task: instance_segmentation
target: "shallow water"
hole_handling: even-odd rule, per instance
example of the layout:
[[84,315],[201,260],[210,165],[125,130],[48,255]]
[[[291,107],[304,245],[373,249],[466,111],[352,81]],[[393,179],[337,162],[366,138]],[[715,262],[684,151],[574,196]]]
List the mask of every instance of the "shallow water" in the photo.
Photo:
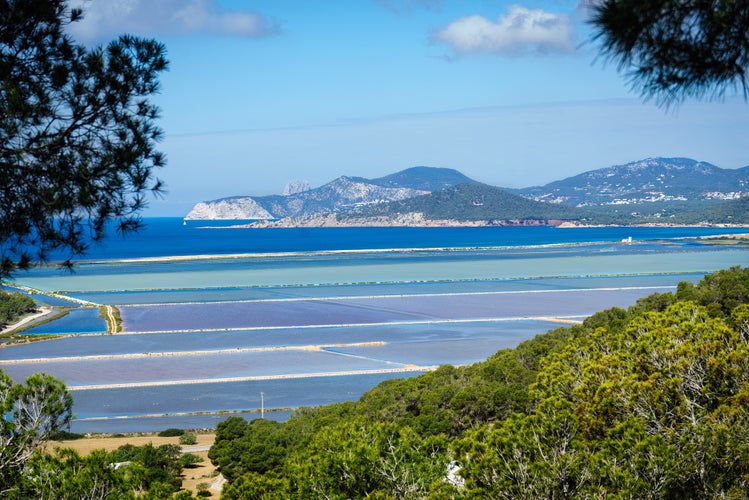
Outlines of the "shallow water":
[[[71,391],[75,402],[75,412],[78,419],[103,418],[114,419],[125,416],[142,416],[175,413],[215,412],[219,408],[226,411],[260,410],[262,392],[266,408],[291,408],[301,406],[314,406],[356,399],[364,392],[382,381],[393,377],[385,374],[363,375],[251,381],[194,384],[97,390],[93,391]],[[85,421],[74,421],[73,425],[85,430]],[[417,375],[421,372],[403,372],[400,377]],[[142,420],[146,426],[147,420]]]
[[[548,257],[531,254],[509,257],[500,251],[469,259],[455,258],[453,252],[429,257],[409,255],[406,261],[390,262],[387,257],[366,262],[360,260],[323,262],[313,258],[306,258],[302,261],[291,258],[278,262],[272,267],[259,268],[253,259],[240,259],[232,264],[230,269],[224,269],[218,264],[201,262],[192,270],[180,265],[180,270],[165,270],[161,263],[155,263],[151,269],[128,272],[125,265],[114,266],[122,274],[112,275],[110,265],[81,265],[75,275],[61,275],[27,274],[16,279],[19,283],[45,291],[63,290],[74,292],[231,288],[246,287],[313,286],[320,285],[488,280],[557,277],[577,277],[619,275],[695,273],[744,264],[749,260],[745,249],[724,249],[706,248],[700,251],[680,249],[676,251],[664,249],[663,253],[651,252],[623,254],[594,252],[585,254]],[[470,253],[468,249],[459,254]]]
[[701,273],[686,274],[617,276],[613,277],[603,276],[560,278],[523,278],[492,280],[486,279],[419,282],[408,282],[347,285],[285,286],[188,289],[100,292],[68,292],[69,296],[95,303],[129,305],[140,304],[218,302],[304,298],[343,297],[446,293],[521,291],[533,290],[602,288],[613,287],[673,286],[674,280],[698,282],[705,274]]
[[69,310],[66,315],[52,322],[42,324],[24,331],[23,334],[50,334],[54,335],[65,334],[82,334],[107,333],[106,321],[100,317],[98,308],[75,308]]
[[[131,334],[96,336],[72,336],[50,341],[34,342],[0,350],[0,356],[8,362],[15,360],[74,358],[84,354],[88,356],[122,356],[147,353],[172,353],[208,351],[222,351],[232,349],[260,349],[267,348],[336,345],[345,342],[350,344],[380,342],[391,344],[402,342],[427,344],[435,339],[444,340],[498,339],[503,347],[515,345],[520,341],[538,332],[557,327],[559,323],[537,320],[516,320],[518,321],[485,322],[481,321],[413,324],[322,327],[311,329],[243,330],[216,332],[189,332],[154,334]],[[5,368],[13,370],[9,362]]]
[[641,296],[651,293],[669,291],[664,287],[615,289],[496,292],[479,292],[475,293],[336,298],[311,300],[307,299],[185,304],[125,306],[120,307],[126,331],[141,332],[161,332],[199,330],[209,331],[234,329],[305,328],[322,326],[438,322],[487,319],[528,318],[543,316],[585,316],[615,305],[631,305]]
[[[261,391],[265,394],[265,408],[280,409],[355,399],[382,379],[420,374],[405,367],[471,363],[544,332],[611,306],[626,307],[652,292],[673,291],[680,280],[699,281],[705,272],[749,263],[749,248],[715,247],[683,240],[656,241],[666,235],[677,237],[708,233],[691,230],[636,228],[598,228],[587,231],[481,228],[440,231],[245,232],[233,229],[184,229],[168,226],[176,242],[186,234],[201,235],[191,251],[204,254],[217,243],[204,241],[202,235],[223,235],[226,251],[264,252],[285,248],[293,253],[179,260],[126,262],[109,260],[80,264],[73,276],[48,267],[20,275],[17,282],[44,290],[67,290],[70,297],[119,306],[127,333],[115,335],[81,335],[0,349],[0,366],[17,380],[39,370],[61,377],[72,389],[76,418],[71,429],[77,432],[155,430],[173,426],[205,427],[226,417],[221,411],[259,411]],[[105,324],[94,307],[44,326],[44,333],[103,333]],[[148,250],[122,247],[111,257],[177,255],[174,248],[154,237]],[[326,242],[337,241],[335,249],[395,246],[409,250],[321,252]],[[618,242],[629,233],[646,240],[627,245]],[[431,250],[417,250],[414,241],[418,239]],[[263,235],[256,241],[244,241],[248,234]],[[286,419],[288,410],[270,415]]]

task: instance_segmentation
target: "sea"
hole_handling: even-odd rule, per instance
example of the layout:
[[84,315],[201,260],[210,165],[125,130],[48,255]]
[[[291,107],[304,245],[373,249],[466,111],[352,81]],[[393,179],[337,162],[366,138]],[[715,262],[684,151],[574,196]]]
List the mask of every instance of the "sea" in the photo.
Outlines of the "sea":
[[[628,307],[647,294],[673,292],[680,281],[698,282],[707,272],[749,264],[749,248],[712,237],[749,232],[749,228],[683,227],[589,227],[249,228],[244,221],[186,221],[180,218],[148,218],[142,231],[123,237],[114,231],[101,243],[93,244],[71,273],[54,264],[67,255],[54,256],[49,263],[15,275],[5,288],[18,288],[63,315],[50,321],[49,316],[29,325],[24,334],[39,341],[1,345],[0,367],[17,382],[40,370],[63,379],[74,398],[72,432],[86,433],[154,432],[169,427],[190,429],[211,428],[230,415],[285,420],[296,408],[354,400],[385,379],[420,375],[444,364],[471,364],[551,329],[577,324],[593,313],[612,307]],[[124,331],[109,333],[105,316],[119,314]]]

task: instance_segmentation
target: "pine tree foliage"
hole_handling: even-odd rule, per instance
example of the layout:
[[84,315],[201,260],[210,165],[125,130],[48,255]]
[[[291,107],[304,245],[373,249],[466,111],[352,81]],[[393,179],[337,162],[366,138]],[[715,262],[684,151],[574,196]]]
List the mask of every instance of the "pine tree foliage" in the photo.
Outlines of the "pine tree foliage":
[[595,38],[601,41],[604,55],[619,64],[620,69],[626,71],[634,88],[664,104],[678,102],[686,98],[720,97],[729,89],[740,89],[746,98],[749,88],[749,10],[745,0],[603,0],[593,3],[593,15],[591,22],[596,31]]
[[103,47],[88,48],[74,42],[65,32],[66,25],[81,19],[82,10],[69,8],[67,0],[0,0],[0,277],[6,276],[15,269],[28,267],[33,261],[44,259],[50,251],[61,251],[71,257],[85,253],[87,241],[103,238],[108,220],[116,219],[119,230],[127,232],[140,226],[139,213],[146,203],[145,192],[161,192],[161,182],[154,177],[154,170],[164,164],[165,158],[155,147],[162,134],[155,123],[159,109],[148,99],[159,90],[158,74],[167,68],[164,46],[154,41],[125,35]]
[[15,383],[0,369],[0,497],[10,496],[16,492],[22,478],[27,471],[27,465],[34,454],[53,433],[67,425],[72,417],[72,398],[61,381],[49,375],[41,373],[32,375],[23,383]]

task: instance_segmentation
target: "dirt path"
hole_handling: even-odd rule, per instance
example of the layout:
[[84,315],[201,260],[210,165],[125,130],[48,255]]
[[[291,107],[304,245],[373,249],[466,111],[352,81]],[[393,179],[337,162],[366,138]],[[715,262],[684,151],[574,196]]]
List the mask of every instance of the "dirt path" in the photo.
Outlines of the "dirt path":
[[118,328],[115,317],[113,311],[113,307],[110,305],[105,305],[105,307],[107,318],[108,333],[118,333]]

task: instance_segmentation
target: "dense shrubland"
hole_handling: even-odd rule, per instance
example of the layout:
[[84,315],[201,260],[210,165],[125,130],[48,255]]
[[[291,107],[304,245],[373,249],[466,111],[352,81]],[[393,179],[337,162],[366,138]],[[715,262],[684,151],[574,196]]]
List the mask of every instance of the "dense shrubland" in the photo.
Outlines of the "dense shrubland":
[[135,498],[157,499],[174,498],[176,493],[181,498],[193,498],[189,492],[180,492],[182,467],[186,465],[180,460],[180,447],[176,445],[162,445],[157,447],[150,444],[141,446],[125,445],[113,451],[96,450],[86,456],[82,456],[72,449],[61,449],[54,453],[35,453],[26,466],[26,470],[14,488],[7,492],[9,498],[34,498],[55,500],[66,499],[75,500],[86,498],[128,499]]
[[648,498],[685,496],[745,498],[749,482],[749,269],[735,268],[706,276],[698,285],[682,282],[676,292],[648,296],[627,310],[615,308],[595,314],[577,326],[556,329],[468,367],[444,367],[416,378],[385,381],[355,402],[298,410],[286,424],[259,420],[248,422],[234,416],[218,426],[216,443],[208,455],[229,481],[222,497],[232,499],[269,498],[440,498],[625,497]]
[[13,323],[22,317],[36,310],[36,305],[33,299],[26,295],[16,292],[10,293],[0,290],[0,330],[9,324]]

